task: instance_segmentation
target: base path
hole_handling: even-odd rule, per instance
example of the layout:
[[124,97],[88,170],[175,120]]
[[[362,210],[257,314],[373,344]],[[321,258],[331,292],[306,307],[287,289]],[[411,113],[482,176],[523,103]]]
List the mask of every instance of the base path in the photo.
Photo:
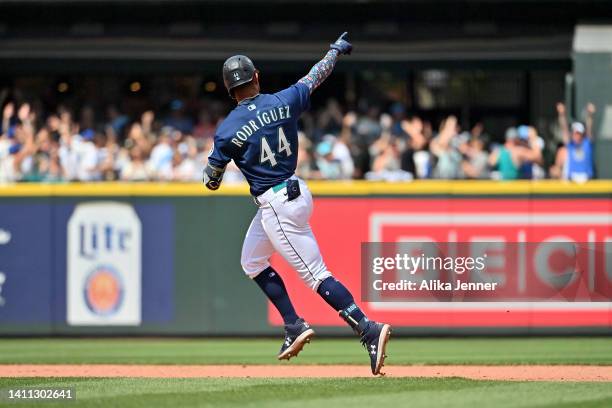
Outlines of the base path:
[[[350,365],[296,365],[281,364],[277,365],[0,365],[0,377],[125,377],[170,378],[226,377],[245,378],[309,378],[322,377],[327,378],[372,377],[369,367]],[[482,380],[545,381],[597,381],[612,382],[612,366],[573,366],[561,365],[547,366],[543,365],[529,366],[471,366],[465,365],[447,366],[389,366],[384,368],[387,377],[461,377]]]

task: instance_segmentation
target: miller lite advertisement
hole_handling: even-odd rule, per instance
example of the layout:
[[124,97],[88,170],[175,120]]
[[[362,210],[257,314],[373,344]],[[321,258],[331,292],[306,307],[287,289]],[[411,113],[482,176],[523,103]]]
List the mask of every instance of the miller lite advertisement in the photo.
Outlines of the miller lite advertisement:
[[68,222],[67,269],[67,320],[70,325],[141,325],[142,228],[140,219],[131,204],[116,202],[90,202],[77,205]]

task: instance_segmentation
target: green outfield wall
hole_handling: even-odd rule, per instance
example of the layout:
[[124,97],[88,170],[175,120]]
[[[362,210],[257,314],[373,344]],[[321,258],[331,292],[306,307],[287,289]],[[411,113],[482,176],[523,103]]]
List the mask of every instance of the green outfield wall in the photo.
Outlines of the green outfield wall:
[[[215,194],[196,184],[101,184],[13,185],[0,187],[0,335],[262,335],[279,333],[281,321],[255,286],[241,271],[240,260],[242,240],[256,209],[245,185],[225,186]],[[312,225],[329,268],[359,297],[359,273],[360,245],[377,237],[392,241],[417,227],[402,222],[373,231],[372,219],[381,215],[422,215],[444,220],[442,228],[451,228],[467,239],[478,232],[477,227],[456,223],[461,214],[482,214],[492,220],[519,214],[517,226],[501,222],[498,233],[511,238],[520,228],[538,239],[557,226],[540,224],[540,214],[558,221],[591,213],[594,225],[563,223],[565,234],[580,243],[590,237],[599,243],[612,238],[612,181],[595,181],[580,185],[548,181],[516,183],[423,181],[397,184],[357,182],[309,182],[316,199]],[[600,300],[595,306],[565,307],[561,313],[535,307],[504,311],[502,317],[484,304],[476,310],[461,311],[434,304],[431,310],[403,305],[389,306],[363,305],[372,318],[388,321],[398,328],[398,333],[438,334],[469,333],[609,333],[612,320],[612,303]],[[338,317],[299,281],[283,260],[276,257],[272,261],[286,281],[297,308],[321,333],[348,334]],[[421,225],[419,234],[426,233],[429,227]]]

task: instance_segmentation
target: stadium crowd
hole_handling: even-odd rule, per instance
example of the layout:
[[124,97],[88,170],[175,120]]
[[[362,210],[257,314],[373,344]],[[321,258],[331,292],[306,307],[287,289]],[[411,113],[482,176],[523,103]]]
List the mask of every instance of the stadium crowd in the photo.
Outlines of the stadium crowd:
[[[313,114],[307,114],[302,118],[297,174],[306,179],[357,179],[399,181],[430,178],[445,179],[500,179],[504,180],[552,178],[584,181],[594,177],[591,128],[595,106],[589,104],[585,109],[584,122],[569,122],[563,103],[557,104],[558,125],[556,131],[545,141],[533,126],[524,125],[507,129],[502,142],[496,143],[480,122],[468,129],[461,129],[457,117],[449,116],[436,125],[408,113],[400,103],[392,104],[388,112],[381,114],[378,107],[372,106],[362,113],[344,112],[339,103],[330,98],[325,107]],[[52,112],[44,112],[28,103],[6,102],[2,104],[0,147],[0,182],[33,181],[57,182],[62,181],[195,181],[200,180],[207,155],[212,146],[215,128],[223,116],[205,107],[193,116],[187,114],[181,101],[175,100],[166,116],[147,110],[136,118],[132,118],[110,105],[103,115],[86,105],[75,111],[63,105]],[[243,180],[239,170],[230,163],[224,179],[225,183]],[[546,166],[543,151],[548,148],[554,160]]]

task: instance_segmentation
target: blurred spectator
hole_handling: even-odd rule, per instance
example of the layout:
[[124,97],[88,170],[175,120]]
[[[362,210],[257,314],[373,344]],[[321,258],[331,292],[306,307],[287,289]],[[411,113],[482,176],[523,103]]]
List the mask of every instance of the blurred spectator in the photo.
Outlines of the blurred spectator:
[[14,103],[10,102],[9,102],[4,106],[3,110],[2,119],[2,133],[4,134],[8,134],[9,129],[12,125],[11,120],[13,118],[14,112]]
[[366,174],[366,178],[370,180],[383,180],[392,181],[411,180],[413,177],[412,173],[407,172],[401,169],[401,158],[400,149],[398,146],[398,140],[392,136],[391,131],[393,123],[392,117],[386,114],[381,116],[380,122],[381,134],[380,138],[370,147],[370,154],[373,159],[371,171]]
[[164,119],[164,125],[178,130],[184,133],[190,133],[193,129],[193,123],[192,119],[185,115],[184,108],[184,104],[181,100],[175,99],[170,104],[170,108],[171,114]]
[[299,145],[296,171],[296,175],[304,179],[316,179],[320,178],[320,174],[317,169],[311,152],[312,144],[310,140],[306,137],[304,133],[300,131],[298,134],[298,141]]
[[140,146],[134,145],[129,152],[130,160],[125,164],[121,170],[121,180],[128,181],[146,181],[150,179],[151,171],[148,169],[144,159],[144,153]]
[[339,134],[342,128],[343,116],[342,110],[338,102],[335,99],[331,98],[327,101],[326,107],[320,113],[317,118],[316,125],[319,133],[324,135],[329,134]]
[[541,153],[544,146],[544,141],[539,137],[535,128],[523,125],[517,129],[518,137],[518,145],[523,149],[519,149],[520,156],[519,179],[539,179],[543,178],[543,171],[540,166],[542,163],[542,155]]
[[316,164],[320,177],[326,179],[351,179],[354,171],[353,160],[349,149],[345,142],[341,139],[337,139],[334,135],[329,134],[324,136],[322,142],[317,145],[317,157]]
[[127,115],[121,114],[115,105],[109,105],[107,109],[108,126],[112,129],[114,135],[122,135],[124,127],[128,124],[129,118]]
[[350,148],[350,134],[345,133],[341,133],[339,137],[334,141],[333,152],[334,157],[341,162],[342,174],[342,179],[349,179],[353,178],[355,171],[355,167],[354,162]]
[[201,179],[204,166],[200,164],[196,142],[192,137],[184,143],[181,144],[174,154],[173,161],[173,170],[172,179],[176,181],[198,181]]
[[505,141],[504,145],[495,148],[489,157],[489,165],[497,170],[493,177],[503,180],[513,180],[518,179],[518,173],[519,161],[516,143],[518,136],[517,128],[507,128],[505,136]]
[[389,110],[392,120],[391,128],[390,130],[392,135],[399,138],[403,138],[408,136],[405,130],[406,112],[404,105],[398,102],[392,104]]
[[96,181],[101,179],[98,165],[99,163],[99,157],[98,148],[94,142],[95,132],[90,128],[88,128],[79,135],[75,135],[75,143],[77,147],[78,162],[77,179],[81,181]]
[[462,177],[461,166],[462,156],[460,150],[464,148],[465,136],[459,134],[459,128],[456,116],[450,116],[441,122],[439,134],[430,142],[430,150],[437,160],[434,170],[434,177],[444,179],[456,179]]
[[139,122],[135,122],[127,128],[127,136],[124,141],[123,146],[129,150],[134,146],[138,146],[143,152],[143,154],[149,155],[152,146],[150,145],[149,141],[145,138],[142,126]]
[[173,129],[169,127],[164,127],[158,140],[158,143],[152,148],[148,166],[154,177],[161,180],[168,180],[172,179],[174,151],[172,145],[172,137]]
[[485,143],[481,136],[472,136],[466,146],[462,163],[462,170],[465,177],[469,179],[485,179],[489,178],[488,163],[488,155],[485,150]]
[[94,138],[94,142],[98,150],[98,171],[99,169],[101,179],[109,181],[116,179],[117,167],[117,158],[119,154],[119,147],[115,141],[115,137],[110,131],[110,136],[98,130]]
[[489,165],[496,168],[497,172],[493,173],[493,178],[497,178],[503,180],[515,180],[521,177],[521,170],[524,172],[522,176],[526,178],[531,177],[532,172],[530,169],[533,163],[540,163],[542,159],[541,151],[542,147],[534,128],[520,129],[521,134],[516,128],[509,128],[506,132],[506,140],[505,144],[493,150],[489,158]]
[[[343,120],[343,127],[342,132],[346,133],[350,131],[351,148],[355,166],[355,172],[354,176],[357,178],[363,178],[366,173],[370,170],[371,163],[370,148],[378,139],[381,135],[382,130],[379,121],[379,109],[374,106],[369,107],[365,106],[361,109],[367,113],[364,115],[358,115],[352,112],[347,113]],[[347,140],[344,136],[342,140]]]
[[394,123],[395,134],[399,136],[404,146],[400,147],[401,152],[401,169],[412,174],[414,176],[420,178],[425,178],[429,177],[431,164],[431,160],[429,152],[425,150],[427,147],[427,140],[424,134],[424,125],[422,120],[418,116],[413,116],[408,119],[402,120],[399,124],[399,129],[396,127],[397,123]]
[[321,178],[328,179],[342,179],[342,167],[341,162],[334,157],[333,152],[333,142],[329,140],[324,140],[317,146],[316,153],[317,158],[316,163]]
[[211,113],[205,109],[201,109],[198,115],[198,122],[194,128],[193,133],[194,137],[198,139],[206,139],[213,138],[215,133],[216,125],[217,125],[213,119]]
[[585,109],[586,119],[585,117],[586,126],[577,121],[568,126],[568,123],[564,104],[558,102],[557,109],[559,126],[562,132],[564,146],[559,148],[556,154],[555,162],[551,169],[551,176],[570,180],[578,182],[584,182],[594,177],[593,163],[594,157],[592,139],[592,130],[593,116],[596,110],[595,105],[591,103],[587,104]]
[[[29,103],[11,99],[1,100],[0,147],[0,182],[30,181],[35,182],[124,180],[129,181],[199,181],[219,120],[225,112],[224,105],[216,100],[189,101],[189,110],[181,99],[172,99],[166,112],[141,108],[128,114],[112,103],[100,111],[96,110],[97,103],[83,101],[82,106],[66,104],[46,112],[39,100]],[[348,111],[334,99],[329,99],[319,111],[302,115],[296,174],[307,179],[359,179],[401,181],[417,178],[470,179],[538,179],[546,176],[543,164],[545,141],[533,126],[525,125],[507,129],[504,145],[495,144],[500,135],[486,135],[483,123],[476,123],[469,132],[461,132],[458,118],[451,115],[441,120],[437,134],[433,134],[431,123],[407,111],[402,103],[391,103],[388,113],[381,113],[380,106],[360,101],[358,112]],[[558,127],[554,129],[564,141],[557,146],[548,137],[549,156],[554,156],[554,162],[549,170],[549,177],[583,181],[594,178],[592,127],[595,105],[587,104],[581,122],[568,120],[564,104],[558,103],[557,107]],[[243,182],[244,176],[231,163],[226,169],[224,183]],[[0,92],[3,98],[20,92]]]

